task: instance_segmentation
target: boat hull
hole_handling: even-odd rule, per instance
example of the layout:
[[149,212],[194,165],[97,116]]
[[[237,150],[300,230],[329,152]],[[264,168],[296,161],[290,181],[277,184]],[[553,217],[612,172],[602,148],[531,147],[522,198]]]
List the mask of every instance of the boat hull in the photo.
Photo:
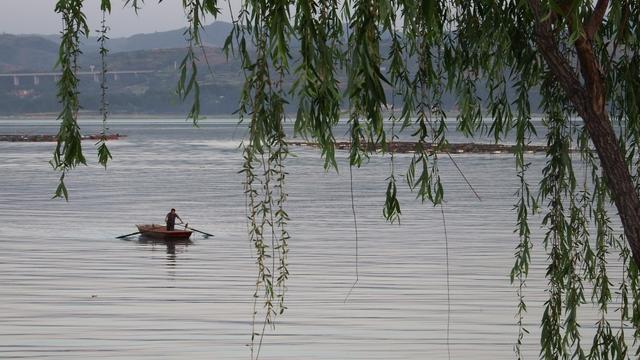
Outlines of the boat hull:
[[145,236],[166,240],[188,240],[192,233],[192,231],[184,230],[166,230],[166,226],[154,224],[138,224],[137,227],[140,233]]

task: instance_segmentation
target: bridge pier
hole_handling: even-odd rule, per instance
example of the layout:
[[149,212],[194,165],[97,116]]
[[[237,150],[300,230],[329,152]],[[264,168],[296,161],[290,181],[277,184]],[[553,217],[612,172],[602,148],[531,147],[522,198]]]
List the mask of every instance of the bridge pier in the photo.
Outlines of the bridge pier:
[[33,84],[35,85],[39,85],[39,83],[40,81],[38,76],[36,75],[34,75],[33,78]]
[[18,86],[20,85],[20,81],[18,76],[13,76],[13,82],[14,86]]

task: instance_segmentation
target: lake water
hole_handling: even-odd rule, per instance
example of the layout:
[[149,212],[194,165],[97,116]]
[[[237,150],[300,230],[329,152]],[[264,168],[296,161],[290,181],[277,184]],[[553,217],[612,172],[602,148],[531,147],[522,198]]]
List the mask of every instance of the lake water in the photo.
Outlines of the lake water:
[[[183,120],[112,120],[110,130],[128,136],[109,143],[114,158],[106,171],[98,165],[91,140],[84,143],[89,164],[72,171],[67,178],[71,201],[50,200],[59,176],[48,166],[53,143],[0,143],[0,209],[4,223],[0,230],[0,358],[77,359],[249,359],[251,331],[252,295],[257,272],[247,235],[239,144],[244,131],[232,120],[205,120],[197,130]],[[453,359],[512,359],[516,332],[514,313],[517,297],[508,277],[517,240],[512,232],[515,220],[512,208],[517,185],[512,154],[458,154],[454,157],[483,200],[478,202],[448,159],[441,161],[447,201],[444,207],[448,235],[450,286],[450,334],[447,340],[448,306],[444,228],[440,208],[421,203],[401,185],[402,225],[384,223],[381,213],[389,168],[388,158],[374,157],[366,167],[352,171],[359,238],[359,283],[344,302],[355,279],[355,235],[351,208],[349,174],[344,153],[339,153],[340,172],[324,171],[318,150],[300,147],[292,149],[296,156],[287,159],[290,226],[290,277],[286,303],[289,309],[278,319],[275,330],[268,330],[260,355],[261,359],[448,359],[448,346]],[[178,244],[174,248],[133,237],[121,241],[114,237],[136,231],[134,223],[161,223],[171,206],[194,227],[216,234],[213,238],[194,237],[192,244]],[[525,349],[532,359],[537,357],[540,308],[544,300],[543,253],[536,254],[527,293],[530,309]],[[53,120],[0,120],[0,134],[55,133],[57,125]],[[404,172],[410,155],[397,155],[398,174]],[[97,121],[82,122],[83,133],[98,132]],[[544,163],[544,155],[529,155],[535,170]],[[539,176],[531,170],[532,182]]]

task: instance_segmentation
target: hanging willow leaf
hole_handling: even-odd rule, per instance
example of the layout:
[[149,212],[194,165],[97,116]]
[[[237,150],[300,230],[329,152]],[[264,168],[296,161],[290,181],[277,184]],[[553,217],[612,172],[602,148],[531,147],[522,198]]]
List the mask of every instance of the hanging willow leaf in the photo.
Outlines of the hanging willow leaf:
[[61,123],[57,136],[57,142],[51,162],[52,167],[61,172],[60,182],[53,198],[63,198],[68,201],[68,193],[63,180],[66,173],[80,164],[87,164],[82,151],[80,129],[78,125],[77,118],[80,107],[78,95],[79,80],[76,75],[78,68],[78,57],[81,53],[80,46],[80,38],[88,36],[89,31],[85,16],[82,10],[82,1],[59,0],[56,4],[55,11],[62,16],[63,26],[57,64],[61,70],[61,75],[57,83],[58,91],[57,96],[62,108],[58,116]]
[[[520,180],[515,205],[517,239],[514,264],[510,276],[518,290],[516,355],[519,359],[527,330],[523,318],[527,309],[524,293],[532,259],[531,215],[541,213],[545,236],[542,244],[548,255],[546,275],[548,296],[541,321],[541,358],[622,358],[640,354],[640,301],[637,266],[640,262],[640,67],[640,1],[464,0],[318,1],[244,0],[224,46],[225,54],[239,57],[244,77],[237,114],[250,130],[243,144],[243,168],[248,211],[248,232],[255,252],[258,275],[256,281],[252,357],[258,358],[264,332],[255,328],[259,308],[266,325],[285,309],[288,243],[285,181],[288,140],[284,128],[288,110],[296,114],[294,132],[318,143],[327,168],[337,168],[334,131],[344,110],[350,141],[349,166],[364,166],[377,149],[391,152],[392,168],[382,215],[399,221],[400,205],[398,201],[392,143],[396,139],[395,119],[383,113],[396,94],[401,100],[400,129],[417,144],[404,175],[407,184],[421,200],[440,204],[445,195],[439,169],[439,154],[446,150],[449,128],[445,108],[456,119],[455,129],[471,137],[487,135],[499,143],[515,133],[515,175]],[[51,165],[62,172],[56,195],[67,198],[64,174],[84,160],[79,138],[77,61],[79,38],[88,35],[81,0],[59,0],[56,7],[64,21],[58,65],[62,73],[58,86],[61,125]],[[196,122],[200,111],[199,60],[193,50],[201,45],[200,32],[205,14],[218,15],[216,0],[182,0],[189,25],[185,33],[189,46],[181,64],[177,91],[181,98],[195,97],[188,116]],[[526,174],[531,171],[525,149],[536,132],[533,113],[540,113],[547,138],[546,160],[537,189],[530,188]],[[595,304],[600,314],[596,324],[584,324],[580,313],[583,303]],[[585,342],[580,328],[589,325],[594,328],[594,338]],[[613,279],[611,268],[621,264],[626,269],[623,277]],[[614,204],[621,224],[610,219],[610,202]],[[137,12],[143,4],[143,0],[125,0]],[[101,0],[101,10],[109,11],[112,3]],[[98,151],[103,161],[110,157],[108,150]],[[621,305],[611,305],[618,290]],[[611,308],[621,309],[613,316]]]

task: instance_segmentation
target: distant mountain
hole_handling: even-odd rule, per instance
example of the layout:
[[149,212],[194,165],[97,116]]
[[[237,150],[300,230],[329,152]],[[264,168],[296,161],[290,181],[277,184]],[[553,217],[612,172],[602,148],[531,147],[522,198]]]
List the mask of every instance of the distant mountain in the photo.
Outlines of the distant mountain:
[[[107,58],[107,67],[109,71],[137,70],[148,70],[164,72],[176,72],[179,65],[186,53],[186,48],[173,48],[171,49],[158,49],[140,50],[124,52],[110,53]],[[220,69],[225,72],[230,65],[235,67],[234,72],[240,71],[239,62],[234,59],[227,59],[221,48],[205,47],[195,51],[199,59],[199,64],[206,73],[207,61],[214,71]],[[95,71],[99,71],[100,59],[98,54],[84,55],[80,60],[80,68],[85,71],[90,70],[91,66],[94,66]]]
[[[129,37],[110,39],[107,45],[110,51],[107,60],[110,109],[115,112],[174,113],[184,112],[188,105],[182,104],[174,92],[179,76],[177,69],[185,54],[186,42],[183,35],[184,30],[178,30],[134,35]],[[203,113],[231,113],[237,105],[244,79],[239,58],[226,58],[221,49],[232,25],[224,22],[216,22],[205,27],[202,32],[203,50],[198,49],[199,67],[199,77],[201,88]],[[51,72],[57,59],[59,38],[55,35],[41,36],[0,34],[0,73]],[[0,77],[0,115],[33,112],[56,112],[59,107],[56,97],[57,90],[54,76],[42,76],[37,77],[27,76],[16,77],[8,76]],[[85,41],[79,63],[81,71],[80,80],[81,103],[85,111],[98,111],[100,104],[96,103],[100,95],[99,79],[100,63],[96,39],[92,38]],[[454,94],[446,93],[443,100],[445,109],[456,109],[456,102]],[[291,44],[291,70],[296,67],[299,51],[295,39]],[[487,99],[486,85],[482,80],[478,87],[478,96],[482,99]],[[390,44],[387,38],[381,42],[381,53],[387,54]],[[337,75],[344,88],[346,81],[344,72],[340,71]],[[293,70],[285,80],[288,86],[293,82],[295,75]],[[417,65],[413,58],[408,65],[411,72],[415,72]],[[534,108],[537,108],[539,94],[533,92]],[[388,98],[392,99],[391,88],[385,86]],[[291,99],[290,111],[295,111],[295,99]],[[386,62],[380,67],[383,72],[388,68]]]
[[[187,43],[185,39],[184,32],[186,28],[174,30],[150,33],[136,34],[128,37],[110,38],[107,43],[110,52],[112,53],[143,50],[160,49],[181,48],[185,47]],[[201,31],[202,42],[204,46],[213,47],[223,47],[225,41],[232,28],[232,24],[224,22],[216,22],[205,26]],[[86,54],[98,51],[98,47],[97,37],[93,36],[83,40],[82,50]],[[56,43],[59,41],[59,35],[42,35],[42,37]]]
[[[184,48],[187,43],[184,36],[185,29],[179,29],[177,30],[151,33],[147,34],[139,34],[124,38],[116,38],[108,40],[108,46],[111,52],[120,52],[157,49]],[[231,24],[223,22],[215,22],[205,26],[201,33],[203,45],[210,47],[223,47],[225,40],[232,28]],[[85,45],[95,44],[97,50],[97,38],[90,38]]]
[[[154,65],[164,62],[163,66],[173,66],[173,62],[181,58],[187,43],[184,37],[184,29],[135,35],[129,37],[109,39],[107,45],[109,52],[109,62],[113,64],[114,69],[124,69],[116,66],[123,63],[128,64],[125,68],[132,68],[132,63],[137,63],[138,69],[160,69]],[[59,41],[59,35],[22,35],[0,34],[0,73],[31,72],[46,72],[52,70],[57,60]],[[231,24],[223,22],[216,22],[206,26],[202,30],[202,37],[203,45],[208,48],[222,48],[225,40],[231,29]],[[98,45],[96,36],[83,41],[82,49],[83,53],[80,62],[86,64],[98,64]],[[152,50],[161,55],[159,59],[144,56],[145,62],[135,60],[144,50]],[[172,51],[158,51],[164,49],[172,49]],[[122,59],[131,58],[128,62]]]
[[56,63],[58,52],[58,44],[40,36],[32,35],[22,35],[0,34],[0,73],[9,73],[29,71],[50,71]]
[[[107,58],[107,78],[109,111],[113,113],[181,114],[188,112],[190,99],[183,103],[175,93],[179,75],[178,67],[186,53],[184,41],[176,42],[167,41],[153,48],[152,39],[146,42],[149,49],[126,51],[111,51]],[[229,114],[236,110],[241,91],[242,77],[240,62],[234,58],[227,59],[221,48],[207,46],[195,51],[199,61],[199,74],[202,112],[206,114]],[[60,107],[56,95],[58,91],[54,76],[42,74],[37,76],[0,76],[0,116],[7,115],[39,113],[56,113]],[[58,55],[58,44],[44,37],[28,35],[17,35],[0,34],[0,73],[51,73]],[[94,113],[100,109],[100,59],[97,51],[88,51],[86,48],[79,60],[80,71],[79,78],[80,103],[83,111]],[[145,42],[144,35],[137,37],[127,38],[128,44],[134,44],[132,40]],[[208,41],[217,41],[210,27]],[[151,39],[165,35],[151,34]],[[174,45],[179,47],[161,48]]]

